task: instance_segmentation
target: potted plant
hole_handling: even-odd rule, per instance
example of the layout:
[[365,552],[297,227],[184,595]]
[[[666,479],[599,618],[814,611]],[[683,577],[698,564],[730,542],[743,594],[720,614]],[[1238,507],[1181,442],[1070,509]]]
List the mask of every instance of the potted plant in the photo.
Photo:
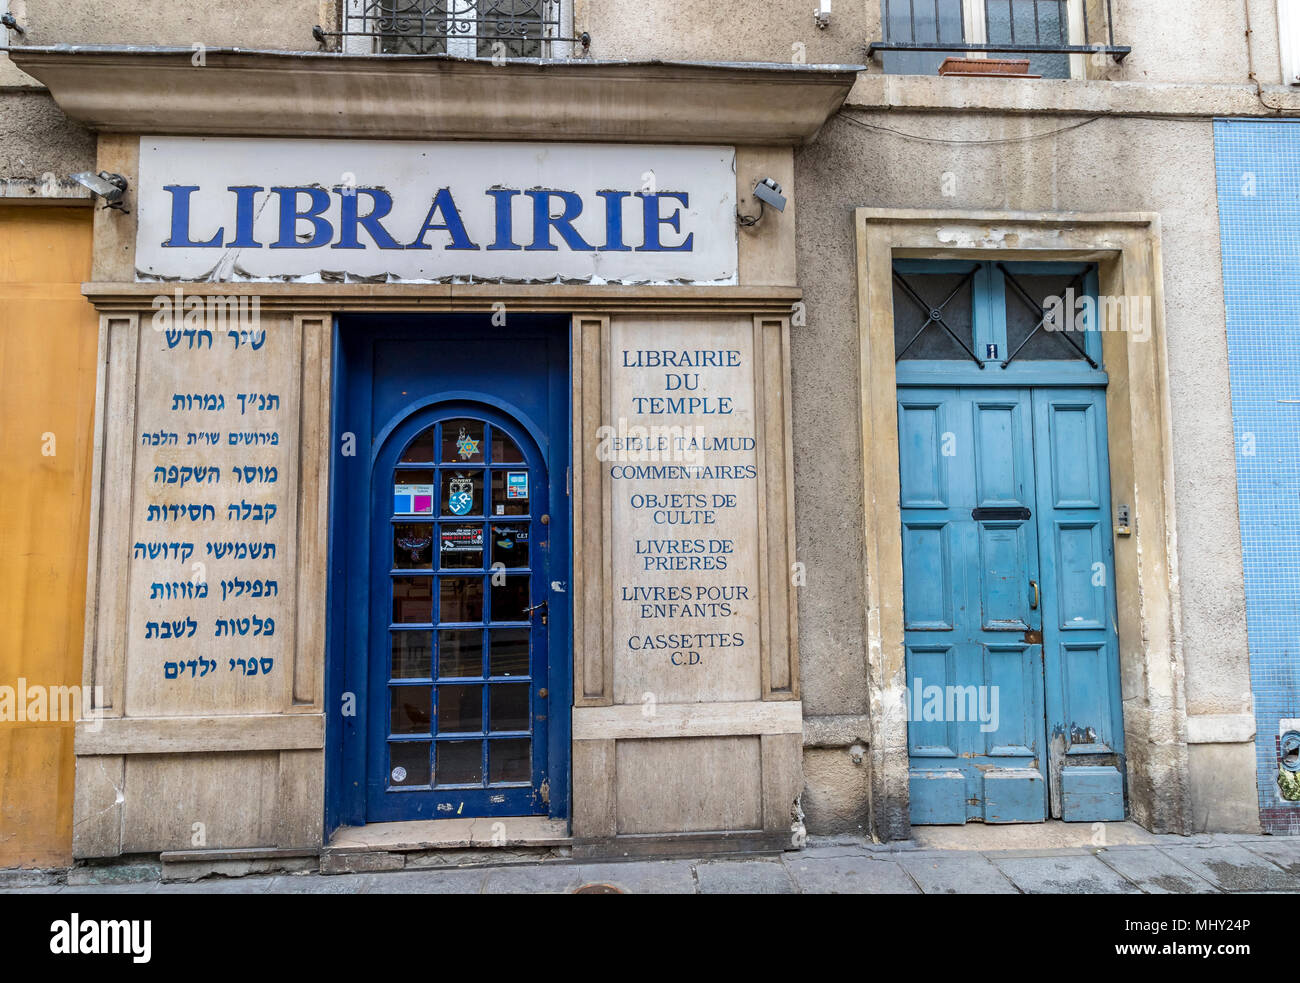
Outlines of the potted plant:
[[1042,76],[1029,74],[1030,61],[1026,59],[947,57],[939,68],[939,76],[961,76],[974,75],[985,77],[1040,78]]

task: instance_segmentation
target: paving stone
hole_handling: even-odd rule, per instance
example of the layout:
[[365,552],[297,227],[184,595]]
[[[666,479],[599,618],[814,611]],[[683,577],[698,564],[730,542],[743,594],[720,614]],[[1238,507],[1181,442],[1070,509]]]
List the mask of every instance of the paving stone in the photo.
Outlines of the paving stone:
[[802,858],[810,858],[867,857],[872,854],[878,852],[892,853],[897,852],[888,845],[881,845],[874,850],[868,848],[866,844],[859,844],[807,845],[792,855]]
[[1115,848],[1104,850],[1097,854],[1098,858],[1122,876],[1133,882],[1143,891],[1150,894],[1177,894],[1218,893],[1214,886],[1153,846]]
[[367,894],[480,894],[488,873],[486,869],[465,868],[461,869],[433,869],[364,875],[358,878],[363,884],[363,892]]
[[66,873],[60,869],[21,869],[16,868],[0,870],[0,889],[22,889],[44,887],[61,887],[60,875]]
[[284,875],[273,878],[267,892],[271,894],[325,894],[346,895],[362,893],[367,886],[367,880],[372,877],[395,876],[395,874],[375,875],[332,875],[324,876],[316,875]]
[[265,877],[242,876],[240,877],[224,877],[210,878],[194,882],[170,882],[160,884],[157,888],[157,893],[168,894],[254,894],[267,893],[275,878]]
[[1264,837],[1240,844],[1255,853],[1268,860],[1293,877],[1300,878],[1300,837]]
[[794,886],[786,869],[779,859],[769,860],[720,861],[702,862],[696,865],[696,873],[701,894],[794,894]]
[[1225,843],[1208,847],[1186,846],[1161,846],[1162,851],[1222,890],[1229,892],[1300,891],[1300,880],[1259,855],[1238,844]]
[[490,871],[484,887],[484,893],[570,893],[583,886],[593,884],[609,884],[627,893],[642,894],[695,894],[696,887],[690,864],[685,861],[642,861],[624,863],[518,866]]
[[920,893],[916,885],[903,869],[892,859],[852,857],[805,858],[801,856],[787,859],[785,863],[803,894],[913,894]]
[[924,894],[1014,894],[1019,893],[1014,885],[987,859],[979,854],[959,853],[929,853],[925,855],[902,855],[896,860],[918,884]]
[[90,865],[70,868],[67,873],[67,885],[72,886],[129,884],[159,881],[163,866],[159,863],[131,864]]
[[154,894],[162,887],[159,881],[117,884],[93,884],[71,885],[64,887],[61,893],[68,894],[85,894],[90,895],[113,894]]
[[246,877],[257,878],[269,878],[286,873],[319,873],[320,863],[318,856],[312,857],[202,860],[194,862],[165,862],[162,867],[162,882],[178,882],[194,883],[203,880]]
[[1031,857],[992,857],[992,861],[1021,891],[1032,894],[1137,894],[1141,891],[1094,856],[1063,855]]
[[1094,848],[1072,847],[1066,848],[1038,848],[991,850],[984,850],[980,851],[983,856],[993,860],[1013,858],[1047,858],[1071,856],[1078,857],[1093,856]]
[[335,875],[395,870],[401,870],[406,862],[402,853],[382,852],[365,852],[349,851],[347,852],[327,852],[321,856],[320,869],[321,874]]
[[[0,894],[62,893],[71,895],[181,893],[359,894],[364,893],[566,893],[589,885],[611,885],[615,891],[634,893],[929,893],[1005,893],[1018,889],[1033,893],[1170,893],[1227,891],[1300,894],[1300,838],[1214,834],[1195,837],[1159,836],[1158,845],[1118,843],[1100,850],[1028,844],[1029,848],[988,850],[869,844],[845,838],[823,838],[801,851],[776,856],[713,857],[654,860],[514,863],[476,867],[455,866],[467,855],[430,855],[428,866],[394,871],[364,869],[377,860],[392,863],[393,855],[365,851],[331,868],[361,867],[360,873],[326,876],[316,873],[211,877],[192,883],[120,880],[124,876],[142,876],[150,864],[86,865],[72,880],[117,882],[60,884],[65,871],[1,872]],[[516,859],[510,853],[490,852],[497,861]]]

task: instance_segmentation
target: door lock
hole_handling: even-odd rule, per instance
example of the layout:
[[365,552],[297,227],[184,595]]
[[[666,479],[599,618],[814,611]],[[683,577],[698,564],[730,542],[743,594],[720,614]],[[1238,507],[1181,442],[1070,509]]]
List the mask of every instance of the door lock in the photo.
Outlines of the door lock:
[[1030,610],[1036,610],[1039,608],[1041,598],[1039,586],[1037,582],[1031,579],[1030,584],[1033,594],[1033,598],[1030,604]]

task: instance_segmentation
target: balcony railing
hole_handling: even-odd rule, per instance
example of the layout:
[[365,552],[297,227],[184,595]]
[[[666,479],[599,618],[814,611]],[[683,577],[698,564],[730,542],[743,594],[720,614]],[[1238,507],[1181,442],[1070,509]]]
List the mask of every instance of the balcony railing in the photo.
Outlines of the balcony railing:
[[[1115,43],[1112,0],[882,0],[882,40],[870,43],[867,55],[885,54],[887,71],[911,72],[922,66],[932,74],[940,60],[929,57],[934,54],[996,53],[1030,55],[1032,70],[1044,75],[1069,77],[1069,55],[1103,55],[1121,62],[1132,49]],[[889,64],[892,52],[894,67]]]
[[585,52],[591,43],[588,34],[570,37],[571,0],[341,0],[341,29],[333,32],[316,25],[312,34],[322,46],[353,53],[411,54],[416,55],[438,54],[484,58],[557,58]]

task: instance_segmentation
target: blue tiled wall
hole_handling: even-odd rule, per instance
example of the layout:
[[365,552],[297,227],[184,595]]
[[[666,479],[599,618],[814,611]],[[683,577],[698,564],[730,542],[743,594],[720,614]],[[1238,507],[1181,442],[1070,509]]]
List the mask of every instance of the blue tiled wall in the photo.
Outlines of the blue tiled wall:
[[1220,120],[1215,123],[1218,193],[1227,316],[1227,329],[1251,668],[1257,726],[1258,790],[1262,825],[1273,832],[1300,833],[1300,802],[1288,803],[1278,794],[1279,719],[1300,717],[1300,122]]

